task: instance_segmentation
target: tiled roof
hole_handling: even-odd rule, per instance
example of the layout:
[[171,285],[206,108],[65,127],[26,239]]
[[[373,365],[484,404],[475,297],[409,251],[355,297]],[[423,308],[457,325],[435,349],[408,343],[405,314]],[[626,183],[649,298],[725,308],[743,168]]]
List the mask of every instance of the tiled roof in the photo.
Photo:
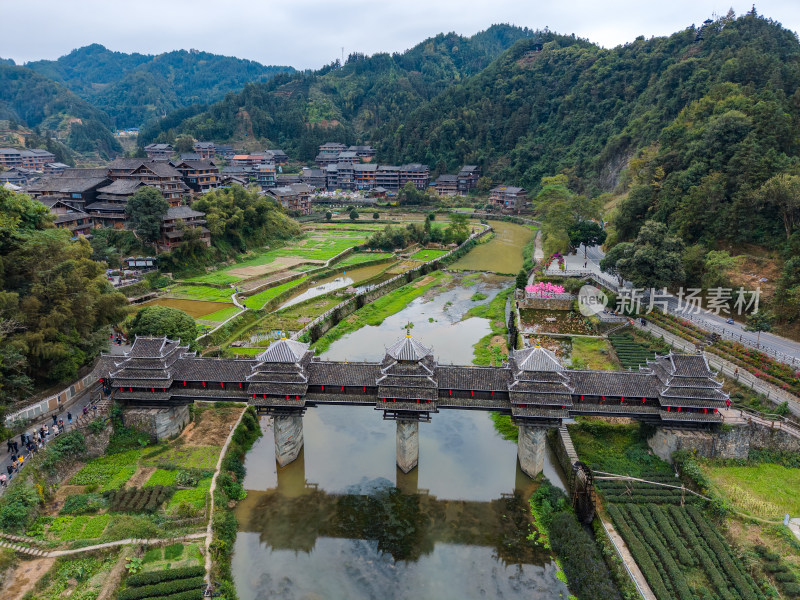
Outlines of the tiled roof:
[[376,363],[342,363],[334,362],[312,361],[308,366],[309,385],[316,385],[349,386],[374,387],[375,381],[380,375],[381,366]]
[[431,350],[413,338],[408,334],[396,342],[386,349],[386,354],[391,357],[397,360],[410,361],[417,361],[427,356],[432,356]]
[[616,415],[623,414],[650,415],[657,415],[661,409],[653,406],[644,405],[634,402],[617,403],[594,404],[590,403],[578,403],[573,405],[569,412],[576,414],[612,414]]
[[567,374],[574,389],[573,394],[578,395],[632,397],[643,397],[654,398],[658,396],[661,386],[654,375],[635,372],[609,372],[587,371],[568,371]]
[[517,407],[512,408],[512,416],[517,417],[538,418],[551,419],[568,418],[569,414],[566,409],[553,409],[529,406]]
[[699,412],[683,411],[679,412],[675,410],[671,411],[661,410],[659,413],[660,418],[664,421],[687,422],[721,422],[722,418],[721,414],[710,411],[707,413]]
[[553,353],[545,348],[536,347],[519,350],[515,350],[513,356],[518,368],[525,371],[561,371],[565,370]]
[[418,387],[412,384],[406,387],[392,386],[378,386],[377,396],[379,400],[387,397],[390,401],[392,398],[403,399],[421,399],[436,400],[438,397],[438,391],[436,388]]
[[440,395],[436,404],[438,408],[447,408],[456,409],[460,408],[473,409],[500,410],[510,410],[510,402],[506,399],[468,397],[460,397],[445,395]]
[[252,397],[252,393],[258,395],[263,394],[281,396],[288,395],[292,397],[298,395],[302,398],[305,394],[308,387],[306,383],[283,383],[261,382],[252,382],[248,388],[248,392]]
[[421,412],[436,412],[436,406],[433,402],[429,403],[419,402],[409,402],[400,400],[393,402],[390,397],[385,403],[382,398],[379,398],[374,409],[379,410],[404,411]]
[[509,393],[511,405],[549,405],[572,406],[572,398],[570,394],[562,393],[563,394],[551,393],[540,394],[538,393],[518,393],[513,391]]
[[383,375],[376,382],[381,386],[387,386],[408,387],[438,389],[436,381],[430,377],[405,376],[391,375]]
[[510,376],[507,369],[503,369],[488,367],[437,366],[436,375],[440,389],[447,390],[451,389],[468,390],[505,391],[510,380]]
[[124,179],[119,179],[106,186],[97,189],[98,193],[103,194],[107,194],[122,195],[135,193],[138,188],[146,184],[138,180]]
[[253,367],[256,363],[252,360],[224,359],[196,358],[183,358],[176,362],[173,378],[177,381],[190,381],[237,382],[245,382]]
[[298,363],[308,350],[309,344],[298,342],[293,340],[281,339],[270,345],[258,358],[258,362],[269,363]]

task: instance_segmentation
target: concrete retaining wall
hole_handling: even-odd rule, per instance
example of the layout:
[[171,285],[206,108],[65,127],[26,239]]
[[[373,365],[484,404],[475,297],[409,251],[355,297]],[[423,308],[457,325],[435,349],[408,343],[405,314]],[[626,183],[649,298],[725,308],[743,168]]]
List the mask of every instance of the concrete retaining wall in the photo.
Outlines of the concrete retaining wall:
[[563,310],[567,311],[572,309],[574,298],[571,294],[568,298],[561,298],[557,297],[551,298],[544,298],[532,296],[529,296],[520,301],[520,308],[552,310]]
[[164,408],[127,408],[123,410],[124,425],[138,430],[149,435],[156,440],[163,440],[179,434],[190,420],[189,409],[186,405]]
[[697,431],[659,428],[654,435],[648,440],[648,444],[655,454],[667,462],[672,462],[672,454],[679,450],[686,450],[707,458],[747,459],[750,449],[789,452],[800,452],[800,439],[783,430],[773,429],[761,423],[752,422],[745,425],[735,425],[721,432],[701,432]]

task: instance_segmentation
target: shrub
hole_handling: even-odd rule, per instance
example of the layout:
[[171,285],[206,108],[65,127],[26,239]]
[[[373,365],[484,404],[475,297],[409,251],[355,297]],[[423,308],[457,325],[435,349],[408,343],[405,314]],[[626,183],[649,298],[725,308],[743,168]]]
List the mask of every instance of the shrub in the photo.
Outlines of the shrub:
[[194,589],[202,590],[205,584],[205,580],[203,576],[198,576],[190,578],[167,580],[157,584],[130,588],[123,590],[118,594],[118,600],[138,600],[148,598],[163,598],[178,592],[182,592]]
[[111,510],[115,512],[146,512],[150,513],[154,512],[165,502],[171,497],[175,489],[169,486],[155,485],[154,486],[142,488],[132,488],[113,491],[108,493],[110,502]]
[[151,571],[129,576],[125,583],[128,588],[151,585],[173,580],[197,577],[205,574],[205,570],[203,566],[192,566],[160,571]]
[[71,514],[75,515],[82,514],[95,513],[102,508],[106,507],[108,503],[105,498],[97,494],[78,494],[67,497],[61,512],[63,514]]
[[178,543],[168,546],[164,548],[164,560],[175,560],[179,558],[183,554],[184,548],[183,544]]
[[28,522],[32,518],[32,513],[39,502],[40,498],[33,486],[27,482],[21,481],[20,482],[10,486],[0,501],[0,530],[7,532],[21,530]]

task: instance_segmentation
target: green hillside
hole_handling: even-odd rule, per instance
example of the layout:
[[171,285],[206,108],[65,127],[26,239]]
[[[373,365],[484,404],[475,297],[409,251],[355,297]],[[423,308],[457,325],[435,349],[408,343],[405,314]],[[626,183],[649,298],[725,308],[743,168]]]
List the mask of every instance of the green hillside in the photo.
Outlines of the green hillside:
[[169,139],[179,132],[189,133],[200,139],[229,140],[266,139],[305,159],[313,159],[322,140],[353,142],[370,139],[373,133],[388,123],[400,128],[406,115],[418,106],[483,69],[514,42],[534,35],[530,30],[506,25],[496,25],[469,38],[450,33],[431,38],[401,54],[351,55],[341,69],[337,62],[315,72],[278,75],[267,83],[249,84],[238,94],[230,95],[204,112],[181,122],[168,118],[143,132],[139,144],[145,144],[157,139]]
[[277,73],[294,71],[291,67],[267,66],[253,61],[204,52],[179,50],[154,56],[135,53],[112,52],[98,43],[75,50],[59,59],[30,62],[24,66],[62,84],[110,116],[115,127],[120,128],[140,125],[149,119],[192,104],[204,104],[220,100],[230,91],[238,91],[248,82],[265,81]]
[[110,130],[111,123],[107,115],[59,84],[23,67],[0,64],[0,119],[6,119],[35,129],[44,137],[65,139],[67,146],[73,150],[86,153],[97,153],[100,157],[107,158],[122,150]]

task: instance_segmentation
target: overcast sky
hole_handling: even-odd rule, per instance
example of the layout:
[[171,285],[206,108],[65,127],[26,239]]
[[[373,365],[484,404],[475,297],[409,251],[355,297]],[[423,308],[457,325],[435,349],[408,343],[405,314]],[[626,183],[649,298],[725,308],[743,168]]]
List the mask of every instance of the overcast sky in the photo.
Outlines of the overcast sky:
[[[731,6],[738,15],[751,9],[752,1],[694,0],[412,0],[142,0],[40,0],[28,2],[3,0],[0,57],[12,58],[19,64],[32,60],[56,58],[76,48],[96,42],[116,51],[156,54],[170,50],[191,48],[256,60],[265,64],[290,65],[300,69],[319,67],[340,56],[342,52],[400,52],[437,33],[452,31],[469,36],[495,23],[509,23],[534,29],[547,27],[564,35],[573,33],[609,48],[632,40],[639,35],[650,36],[667,35],[716,14],[725,14]],[[800,29],[800,0],[769,0],[756,3],[758,13],[772,18],[795,32]]]

